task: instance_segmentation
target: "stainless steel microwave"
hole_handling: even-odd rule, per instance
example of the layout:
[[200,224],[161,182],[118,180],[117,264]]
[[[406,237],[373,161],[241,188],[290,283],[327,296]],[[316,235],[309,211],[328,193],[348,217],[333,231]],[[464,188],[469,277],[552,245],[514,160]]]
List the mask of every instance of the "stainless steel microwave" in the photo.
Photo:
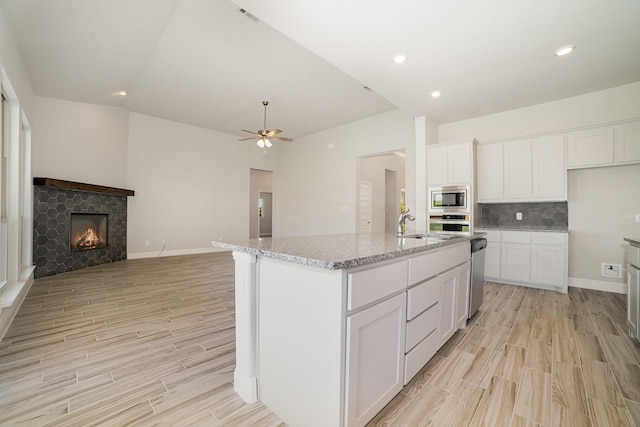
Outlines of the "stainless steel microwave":
[[468,193],[469,195],[468,187],[442,187],[438,188],[430,188],[430,211],[438,212],[451,211],[468,211]]

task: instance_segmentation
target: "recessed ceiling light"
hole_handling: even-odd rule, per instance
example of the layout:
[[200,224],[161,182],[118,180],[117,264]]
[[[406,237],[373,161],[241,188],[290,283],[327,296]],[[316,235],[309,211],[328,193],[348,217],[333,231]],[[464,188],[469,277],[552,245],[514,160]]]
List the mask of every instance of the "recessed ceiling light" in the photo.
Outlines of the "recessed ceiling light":
[[405,55],[398,55],[393,58],[394,62],[398,64],[404,63],[406,60],[407,59]]
[[567,55],[572,52],[575,48],[576,47],[572,45],[568,45],[560,48],[555,51],[555,55],[558,56],[563,56]]
[[440,97],[441,93],[440,91],[434,91],[430,93],[433,98],[437,98]]
[[117,93],[122,96],[126,96],[127,95],[127,91],[125,90],[123,90]]

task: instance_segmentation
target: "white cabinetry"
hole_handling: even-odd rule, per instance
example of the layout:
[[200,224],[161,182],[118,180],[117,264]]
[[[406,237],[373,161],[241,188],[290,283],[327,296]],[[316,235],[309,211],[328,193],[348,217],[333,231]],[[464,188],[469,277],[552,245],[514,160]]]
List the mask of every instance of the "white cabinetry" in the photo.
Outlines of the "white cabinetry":
[[564,135],[552,135],[531,139],[487,144],[478,146],[478,201],[482,203],[501,202],[566,201],[566,176]]
[[403,388],[404,370],[404,343],[406,319],[406,293],[402,293],[357,313],[347,317],[347,336],[346,391],[347,401],[345,418],[349,426],[363,426],[392,399]]
[[568,233],[556,232],[532,232],[488,230],[487,235],[488,243],[485,256],[485,276],[486,280],[504,283],[521,284],[548,289],[552,289],[566,293],[568,276]]
[[438,144],[437,146],[427,147],[427,180],[429,186],[442,186],[449,185],[470,184],[473,180],[473,152],[474,142],[464,142],[466,143],[446,144]]
[[532,172],[531,149],[531,143],[528,139],[524,141],[515,141],[504,143],[504,199],[526,199],[531,198],[532,192]]
[[532,139],[532,198],[536,200],[559,200],[563,201],[567,200],[567,180],[565,148],[565,139],[564,135],[552,135]]
[[520,282],[529,282],[530,278],[530,259],[531,255],[530,240],[530,233],[504,231],[506,232],[502,232],[501,247],[501,278],[508,280],[512,280]]
[[613,126],[609,126],[587,129],[568,133],[568,169],[613,166],[621,164],[640,163],[640,121],[634,121]]
[[635,163],[640,162],[640,121],[638,121],[615,126],[615,162],[619,164],[624,163]]
[[453,269],[441,275],[441,287],[440,302],[441,304],[439,330],[439,347],[443,345],[448,339],[452,337],[456,330],[456,315],[455,310],[456,306],[455,302],[456,288],[456,271]]
[[601,127],[572,132],[568,133],[568,168],[576,168],[600,166],[613,164],[614,160],[614,127]]
[[503,168],[503,144],[478,145],[477,151],[478,171],[477,187],[478,200],[481,202],[485,201],[500,200],[504,199],[504,192],[503,185],[504,181]]
[[540,284],[562,287],[566,281],[568,276],[567,267],[566,234],[562,233],[531,233],[531,283]]
[[500,231],[486,230],[487,245],[485,252],[485,277],[499,278],[501,274],[501,235]]

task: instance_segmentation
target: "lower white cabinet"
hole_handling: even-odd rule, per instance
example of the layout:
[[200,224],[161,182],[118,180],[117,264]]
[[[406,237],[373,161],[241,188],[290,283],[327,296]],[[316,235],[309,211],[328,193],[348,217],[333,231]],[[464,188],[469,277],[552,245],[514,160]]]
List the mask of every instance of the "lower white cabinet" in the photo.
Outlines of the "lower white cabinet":
[[532,232],[487,230],[488,243],[485,256],[485,280],[503,283],[524,284],[553,289],[562,292],[567,293],[568,269],[568,234],[560,232]]
[[357,313],[347,317],[346,393],[347,400],[345,417],[349,426],[363,426],[377,413],[402,389],[404,381],[406,306],[406,293],[402,293]]
[[456,330],[456,319],[455,306],[456,286],[457,278],[455,268],[446,272],[441,275],[441,288],[440,301],[441,307],[440,312],[439,335],[439,347],[441,347],[448,339],[452,337]]
[[528,282],[530,279],[530,265],[531,249],[529,244],[519,243],[508,243],[501,243],[501,275],[500,277],[506,280],[511,280],[523,282]]

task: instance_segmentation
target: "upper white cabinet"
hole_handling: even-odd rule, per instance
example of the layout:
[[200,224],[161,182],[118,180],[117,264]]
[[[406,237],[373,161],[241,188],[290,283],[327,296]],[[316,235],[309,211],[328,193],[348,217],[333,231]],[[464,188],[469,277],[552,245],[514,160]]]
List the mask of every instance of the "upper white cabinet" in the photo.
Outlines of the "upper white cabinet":
[[567,200],[567,179],[564,135],[552,135],[532,139],[532,198],[538,200]]
[[524,199],[531,198],[532,192],[532,172],[531,149],[531,140],[526,140],[522,141],[515,141],[504,143],[504,199]]
[[614,161],[614,127],[601,127],[597,128],[571,132],[568,135],[568,168],[578,168],[600,166],[612,165]]
[[474,142],[463,142],[465,143],[447,144],[440,144],[431,147],[427,147],[427,178],[429,186],[438,186],[468,184],[472,183],[473,171],[473,152]]
[[609,126],[572,132],[568,134],[568,169],[608,166],[612,166],[621,164],[640,163],[640,121],[634,121],[613,126]]
[[483,201],[500,200],[504,198],[503,181],[504,183],[503,166],[503,144],[488,144],[486,145],[479,145],[477,149],[478,174],[477,187],[478,201]]
[[640,121],[619,125],[615,127],[615,163],[633,163],[640,162]]
[[482,203],[501,202],[563,201],[567,200],[566,185],[565,148],[564,135],[552,135],[531,139],[482,145],[478,146],[478,201]]

